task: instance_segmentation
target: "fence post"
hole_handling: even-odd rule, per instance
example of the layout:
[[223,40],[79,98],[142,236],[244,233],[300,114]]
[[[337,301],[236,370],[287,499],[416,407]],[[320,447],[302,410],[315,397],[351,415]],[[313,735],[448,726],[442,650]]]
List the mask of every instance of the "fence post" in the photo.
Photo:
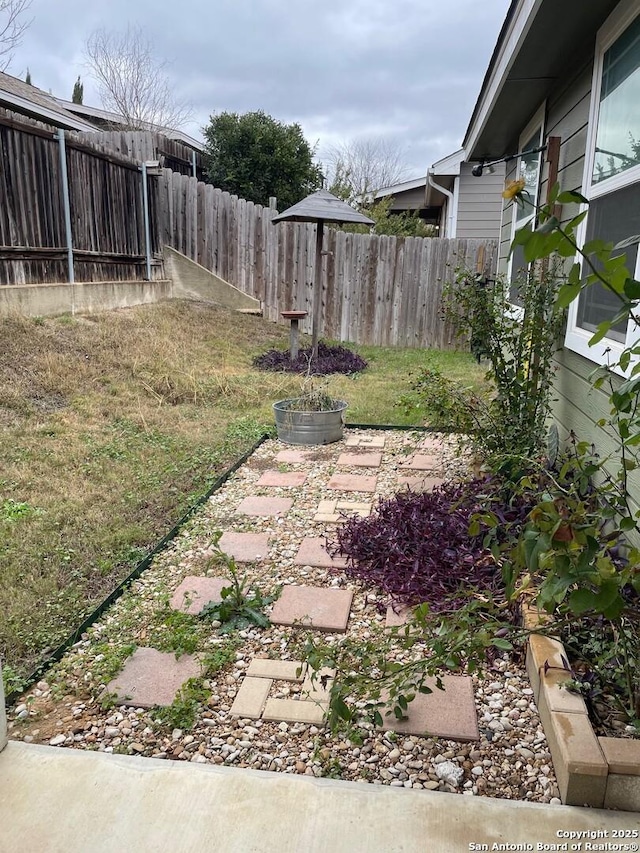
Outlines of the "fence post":
[[[74,267],[73,242],[71,220],[69,188],[66,156],[65,131],[61,127],[58,132],[61,168],[62,190],[66,239],[67,243],[68,265],[68,272],[69,282],[73,285],[75,281]],[[72,314],[75,313],[75,304],[74,293],[72,290]]]
[[146,264],[146,280],[151,281],[151,264],[150,251],[151,253],[150,238],[149,207],[148,202],[147,169],[147,165],[144,161],[141,166],[142,178],[143,214],[144,218],[145,244]]
[[2,667],[0,662],[0,751],[2,751],[7,744],[7,723],[5,705],[5,700],[2,673]]

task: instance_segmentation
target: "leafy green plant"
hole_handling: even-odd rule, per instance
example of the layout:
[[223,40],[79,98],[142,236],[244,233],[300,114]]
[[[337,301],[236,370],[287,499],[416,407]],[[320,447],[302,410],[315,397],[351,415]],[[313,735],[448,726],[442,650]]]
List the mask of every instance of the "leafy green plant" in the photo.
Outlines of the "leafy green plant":
[[153,711],[154,721],[159,728],[190,730],[194,725],[198,711],[211,693],[204,685],[202,679],[193,678],[186,681],[179,691],[171,705],[159,707]]
[[406,414],[419,413],[424,422],[433,428],[445,431],[451,431],[468,435],[476,432],[483,418],[483,413],[486,409],[488,398],[477,394],[470,388],[450,379],[435,365],[430,365],[422,370],[410,383],[410,390],[400,397],[396,405]]
[[19,502],[12,499],[5,499],[0,504],[0,521],[8,521],[12,522],[29,517],[40,512],[26,502]]
[[202,619],[221,622],[220,632],[225,633],[253,625],[264,628],[268,627],[270,623],[262,610],[274,600],[274,596],[264,596],[258,588],[250,584],[246,575],[241,578],[235,559],[221,550],[218,544],[221,534],[217,531],[213,544],[216,551],[213,559],[223,562],[229,575],[230,584],[221,590],[221,600],[209,602],[203,609],[200,615]]

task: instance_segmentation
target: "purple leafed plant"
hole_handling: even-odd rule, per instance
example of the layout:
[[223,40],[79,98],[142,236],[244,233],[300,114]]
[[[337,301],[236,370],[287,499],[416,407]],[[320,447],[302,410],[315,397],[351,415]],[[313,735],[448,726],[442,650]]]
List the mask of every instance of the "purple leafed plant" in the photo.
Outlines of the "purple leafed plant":
[[307,373],[318,376],[336,373],[349,374],[360,372],[366,368],[367,362],[361,356],[345,347],[337,345],[330,345],[320,342],[318,346],[318,355],[316,359],[311,358],[311,348],[304,348],[299,351],[298,358],[292,363],[289,350],[280,350],[272,349],[254,358],[253,365],[259,369],[277,372]]
[[[368,518],[350,517],[337,532],[337,543],[334,552],[348,558],[347,574],[362,581],[369,587],[377,587],[390,596],[394,603],[411,607],[427,601],[434,612],[455,606],[455,594],[460,593],[459,602],[464,599],[464,592],[472,588],[496,593],[502,589],[501,572],[483,544],[485,529],[476,536],[469,535],[470,516],[496,508],[490,505],[498,487],[487,480],[475,480],[470,482],[444,484],[426,493],[402,492],[390,499],[380,501]],[[510,524],[525,510],[509,511],[505,523]]]

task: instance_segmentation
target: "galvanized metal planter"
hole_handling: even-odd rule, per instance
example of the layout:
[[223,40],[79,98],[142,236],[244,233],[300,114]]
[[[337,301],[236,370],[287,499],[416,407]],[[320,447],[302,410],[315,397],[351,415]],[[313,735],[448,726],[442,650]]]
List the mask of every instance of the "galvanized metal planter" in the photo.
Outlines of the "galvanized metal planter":
[[301,445],[324,445],[338,441],[343,438],[344,424],[344,412],[348,406],[347,402],[340,400],[334,401],[334,409],[319,411],[299,410],[295,407],[301,404],[299,399],[287,399],[276,402],[273,406],[278,438],[285,443]]

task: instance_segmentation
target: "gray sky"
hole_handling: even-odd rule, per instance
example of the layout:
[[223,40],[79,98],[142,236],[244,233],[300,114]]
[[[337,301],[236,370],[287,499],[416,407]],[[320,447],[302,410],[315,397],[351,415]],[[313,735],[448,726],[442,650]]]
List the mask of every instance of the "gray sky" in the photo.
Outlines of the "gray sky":
[[387,137],[403,151],[408,178],[422,176],[430,164],[459,147],[510,0],[370,0],[208,0],[183,0],[179,3],[162,0],[33,0],[31,10],[34,20],[8,72],[22,77],[29,66],[34,84],[69,100],[78,73],[85,84],[84,103],[101,105],[83,59],[84,43],[94,28],[125,29],[128,23],[143,26],[159,57],[169,63],[167,70],[178,94],[193,103],[193,121],[183,128],[196,137],[212,112],[263,110],[282,122],[299,122],[310,144],[316,145],[321,160],[325,146],[358,137]]

